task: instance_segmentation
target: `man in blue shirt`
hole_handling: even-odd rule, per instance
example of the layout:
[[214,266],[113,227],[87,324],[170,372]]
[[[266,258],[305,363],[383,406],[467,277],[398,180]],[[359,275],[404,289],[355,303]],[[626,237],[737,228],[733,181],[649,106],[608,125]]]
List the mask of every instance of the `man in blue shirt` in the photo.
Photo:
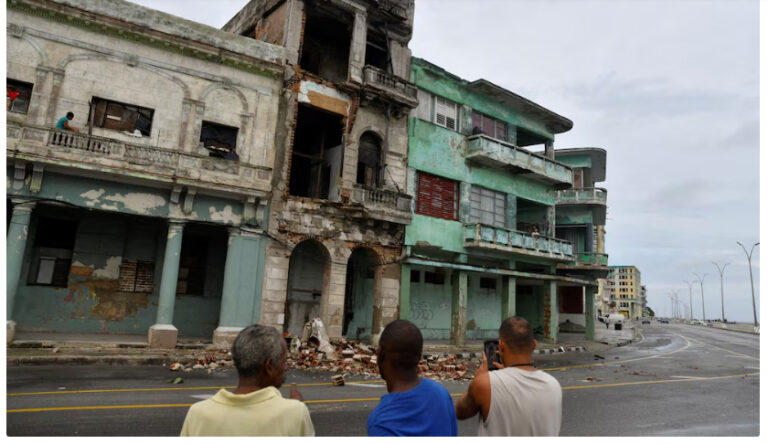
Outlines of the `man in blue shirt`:
[[420,330],[411,322],[403,320],[396,320],[387,325],[381,335],[377,352],[377,360],[381,376],[385,380],[389,394],[382,397],[379,404],[369,416],[367,426],[368,436],[457,436],[457,422],[452,399],[447,390],[437,383],[428,379],[419,377],[418,366],[422,354],[423,340]]
[[71,131],[78,132],[80,129],[69,125],[69,121],[71,121],[74,117],[74,113],[68,112],[65,117],[60,118],[57,123],[56,129],[66,131]]

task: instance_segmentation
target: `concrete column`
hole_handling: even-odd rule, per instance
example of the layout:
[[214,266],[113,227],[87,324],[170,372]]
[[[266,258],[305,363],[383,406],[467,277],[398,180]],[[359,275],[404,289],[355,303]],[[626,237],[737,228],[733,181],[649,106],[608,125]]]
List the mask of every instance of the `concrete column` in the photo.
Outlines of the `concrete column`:
[[7,327],[7,344],[11,343],[15,334],[15,322],[12,320],[15,303],[15,298],[21,273],[28,234],[28,229],[32,211],[35,206],[34,202],[18,203],[13,207],[10,225],[7,236],[6,273],[6,305]]
[[544,287],[544,312],[545,324],[544,328],[545,332],[545,337],[553,343],[557,341],[559,322],[559,308],[557,302],[557,284],[555,280],[545,282]]
[[516,315],[516,278],[512,276],[503,276],[502,296],[501,294],[502,302],[502,321],[508,318]]
[[555,210],[555,206],[548,206],[546,212],[546,218],[547,222],[546,231],[546,236],[551,238],[555,238],[555,229],[556,221]]
[[460,270],[453,270],[451,278],[452,288],[452,302],[451,323],[450,340],[451,344],[461,346],[465,345],[466,333],[466,319],[468,286],[468,272]]
[[39,65],[36,70],[36,84],[35,84],[31,95],[28,113],[28,118],[32,123],[43,126],[45,123],[45,111],[44,107],[47,103],[47,94],[44,93],[48,76],[49,69]]
[[177,342],[178,330],[172,325],[178,275],[181,248],[182,244],[183,222],[169,221],[168,232],[162,269],[156,323],[149,328],[148,339],[150,348],[174,348]]
[[545,156],[549,158],[554,160],[555,159],[554,150],[554,141],[552,140],[547,140],[545,143]]
[[355,14],[352,32],[352,40],[350,49],[349,66],[349,78],[355,82],[362,83],[363,69],[365,62],[365,55],[367,39],[367,19],[365,13],[358,11]]
[[594,340],[595,317],[594,308],[594,298],[596,290],[596,287],[592,286],[585,286],[585,338],[589,340]]
[[[64,77],[64,70],[54,70],[53,81],[48,103],[48,107],[45,120],[45,123],[49,126],[53,127],[57,122],[56,109],[58,101],[58,98]],[[85,115],[85,119],[89,118]]]
[[459,221],[466,223],[470,221],[471,205],[471,184],[467,182],[460,182],[459,203]]
[[410,289],[411,279],[410,281],[411,268],[410,264],[400,263],[401,273],[400,304],[399,311],[399,319],[410,320]]
[[[384,270],[384,266],[377,266],[374,270],[373,306],[371,333],[371,344],[374,346],[378,346],[378,342],[381,334],[387,322],[383,319],[384,303],[384,298],[382,285]],[[365,282],[362,277],[360,282]]]
[[517,145],[517,126],[507,124],[507,141],[513,145]]
[[517,196],[513,194],[509,193],[506,196],[506,208],[505,227],[510,230],[516,230],[517,210]]

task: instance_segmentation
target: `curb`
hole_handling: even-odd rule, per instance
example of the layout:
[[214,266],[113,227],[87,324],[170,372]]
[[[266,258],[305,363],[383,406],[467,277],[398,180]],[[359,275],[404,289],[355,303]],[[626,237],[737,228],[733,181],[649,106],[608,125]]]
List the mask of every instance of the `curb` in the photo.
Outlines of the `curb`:
[[[423,359],[427,360],[440,358],[444,358],[450,356],[455,356],[459,359],[475,359],[473,358],[482,359],[482,352],[475,352],[453,353],[442,352],[440,353],[427,353],[422,355]],[[584,352],[588,350],[583,346],[562,346],[557,348],[543,349],[537,349],[533,351],[533,354],[552,354],[570,352]]]

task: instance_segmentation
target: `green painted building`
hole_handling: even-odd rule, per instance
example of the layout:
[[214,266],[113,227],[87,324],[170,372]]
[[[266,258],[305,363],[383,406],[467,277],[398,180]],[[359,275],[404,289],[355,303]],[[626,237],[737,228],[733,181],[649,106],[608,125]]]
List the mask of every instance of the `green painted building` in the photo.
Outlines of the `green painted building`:
[[413,58],[410,81],[418,87],[419,105],[409,116],[408,181],[407,193],[414,196],[412,223],[406,228],[405,255],[401,269],[401,294],[400,317],[417,323],[426,339],[448,339],[455,344],[464,344],[467,339],[496,338],[501,319],[517,314],[528,319],[541,337],[556,341],[558,330],[558,285],[592,285],[591,281],[557,273],[558,264],[570,264],[576,260],[573,243],[556,237],[555,212],[558,190],[571,189],[574,180],[572,167],[555,159],[554,136],[572,128],[572,121],[483,79],[470,82],[460,78],[422,59]]
[[[7,99],[7,310],[8,342],[25,332],[147,334],[150,347],[173,347],[179,337],[211,339],[217,344],[227,344],[240,329],[260,320],[266,238],[266,208],[271,189],[274,138],[279,94],[282,88],[284,49],[122,1],[38,0],[7,3],[7,87],[16,93]],[[69,111],[75,115],[67,124],[78,132],[56,128]]]

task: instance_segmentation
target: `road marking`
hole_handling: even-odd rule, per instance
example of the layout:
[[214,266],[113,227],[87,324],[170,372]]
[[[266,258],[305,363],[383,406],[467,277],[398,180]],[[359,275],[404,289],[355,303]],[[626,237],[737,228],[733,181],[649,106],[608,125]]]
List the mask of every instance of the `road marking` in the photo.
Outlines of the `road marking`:
[[689,376],[673,376],[675,375],[669,377],[673,378],[690,379],[701,379],[701,377]]
[[[693,342],[697,343],[718,349],[737,355],[751,359],[760,361],[759,360],[759,358],[756,358],[752,356],[737,352],[727,349],[710,344],[697,339],[689,339]],[[682,338],[688,339],[687,337],[681,335]]]
[[386,385],[382,384],[373,384],[355,383],[345,383],[345,385],[352,386],[362,386],[367,387],[382,388],[386,388]]
[[[64,411],[91,410],[126,409],[155,408],[167,408],[188,407],[193,404],[150,404],[148,405],[129,405],[95,406],[57,407],[14,409],[5,410],[8,413],[22,413]],[[696,382],[713,380],[739,378],[759,375],[759,372],[751,373],[689,379],[675,379],[663,380],[641,381],[575,386],[562,387],[563,390],[572,390],[596,388],[615,387],[648,384],[675,383],[688,382]],[[307,404],[344,403],[351,402],[366,402],[379,401],[381,398],[352,398],[348,399],[337,399],[313,400],[303,401]],[[461,396],[465,393],[452,393],[451,397]]]
[[[164,391],[206,390],[214,390],[235,388],[236,386],[196,386],[192,387],[169,387],[147,388],[119,389],[104,389],[82,390],[63,390],[55,391],[33,392],[9,393],[6,396],[26,396],[49,395],[75,394],[94,393],[108,393],[131,392]],[[330,386],[334,383],[302,383],[296,384],[297,387],[320,386]],[[371,384],[385,382],[382,380],[372,380],[368,381],[355,381],[354,384]],[[290,386],[290,383],[284,383],[283,386]],[[353,384],[348,382],[347,384]]]
[[691,342],[683,336],[678,334],[674,334],[682,338],[686,341],[686,345],[679,349],[654,355],[624,360],[608,362],[601,362],[577,365],[542,369],[542,371],[550,371],[565,370],[579,368],[584,368],[596,366],[602,366],[620,364],[642,360],[657,358],[662,356],[666,356],[686,350],[691,346]]

